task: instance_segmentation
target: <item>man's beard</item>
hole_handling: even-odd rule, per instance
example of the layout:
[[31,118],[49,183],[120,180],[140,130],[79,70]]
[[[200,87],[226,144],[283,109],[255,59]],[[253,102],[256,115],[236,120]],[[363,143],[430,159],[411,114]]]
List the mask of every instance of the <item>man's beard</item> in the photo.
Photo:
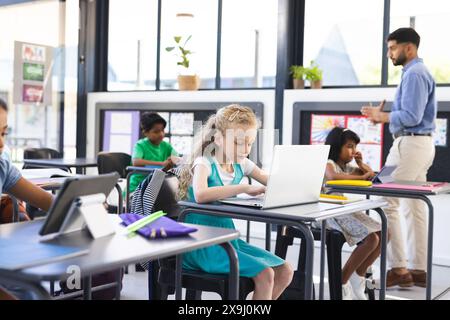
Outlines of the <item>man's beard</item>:
[[394,66],[403,65],[406,61],[407,60],[405,54],[403,53],[399,55],[397,59],[393,60],[393,62]]

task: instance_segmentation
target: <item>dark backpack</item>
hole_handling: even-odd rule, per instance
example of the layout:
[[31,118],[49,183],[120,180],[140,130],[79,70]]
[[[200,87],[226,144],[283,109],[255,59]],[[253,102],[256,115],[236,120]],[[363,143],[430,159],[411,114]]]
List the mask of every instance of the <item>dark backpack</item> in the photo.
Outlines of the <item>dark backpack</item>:
[[[120,272],[120,283],[118,284],[120,287],[120,292],[122,289],[122,284],[124,273],[123,268],[98,274],[92,275],[92,288],[103,285],[108,284],[115,283],[116,279],[117,273]],[[116,293],[116,287],[114,286],[112,287],[103,289],[96,292],[92,291],[92,300],[114,300]],[[62,295],[79,291],[78,289],[69,289],[67,286],[66,281],[60,281],[61,290],[57,292],[57,295]],[[81,288],[83,288],[83,281],[81,281]]]

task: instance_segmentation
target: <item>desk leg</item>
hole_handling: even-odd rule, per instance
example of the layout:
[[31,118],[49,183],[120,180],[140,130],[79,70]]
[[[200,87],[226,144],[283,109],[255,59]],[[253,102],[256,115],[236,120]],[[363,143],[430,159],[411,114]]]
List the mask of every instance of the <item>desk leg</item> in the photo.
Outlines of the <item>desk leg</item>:
[[92,300],[92,294],[91,290],[92,284],[92,280],[91,276],[88,276],[83,278],[83,299],[86,300]]
[[115,186],[115,187],[118,193],[118,203],[117,214],[121,214],[123,209],[123,197],[121,188],[119,184],[117,182]]
[[228,242],[220,244],[226,251],[228,255],[230,264],[230,272],[228,280],[229,281],[228,290],[228,300],[239,300],[239,270],[238,257],[236,252],[232,245]]
[[[115,299],[118,300],[120,300],[121,293],[122,281],[122,276],[123,268],[121,268],[117,271],[116,276]],[[148,271],[151,272],[151,270]]]
[[386,262],[387,240],[387,235],[388,231],[387,226],[387,219],[384,212],[381,208],[376,208],[378,209],[374,209],[379,215],[381,219],[381,246],[380,269],[380,287],[379,300],[385,300],[386,286]]
[[127,213],[131,212],[129,210],[130,203],[129,205],[130,197],[130,181],[131,175],[135,174],[133,172],[129,172],[126,177],[126,204],[125,202],[126,213]]
[[427,250],[427,254],[426,287],[426,300],[431,300],[432,290],[432,268],[433,246],[433,240],[434,218],[434,210],[433,206],[431,202],[427,196],[419,197],[426,203],[428,207],[428,231]]
[[183,256],[184,255],[180,254],[176,256],[176,260],[175,277],[175,300],[181,300],[182,292],[182,266]]
[[265,245],[265,249],[270,252],[271,250],[271,225],[270,223],[266,223],[266,228]]
[[320,274],[319,295],[319,300],[323,300],[324,298],[324,281],[325,263],[325,259],[326,239],[326,219],[322,221],[321,234],[321,238],[320,259]]

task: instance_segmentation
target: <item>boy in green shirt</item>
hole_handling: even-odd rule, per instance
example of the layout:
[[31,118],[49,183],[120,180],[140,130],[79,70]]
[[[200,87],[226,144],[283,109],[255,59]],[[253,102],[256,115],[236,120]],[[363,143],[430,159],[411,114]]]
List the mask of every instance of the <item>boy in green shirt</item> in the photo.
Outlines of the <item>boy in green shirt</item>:
[[[133,166],[140,166],[144,167],[149,165],[165,167],[170,167],[177,163],[180,159],[177,153],[169,143],[164,141],[166,122],[161,116],[156,113],[150,112],[146,112],[141,115],[140,126],[145,138],[141,139],[135,144],[132,158]],[[130,180],[130,193],[134,192],[140,182],[144,180],[146,176],[139,174],[133,174]]]

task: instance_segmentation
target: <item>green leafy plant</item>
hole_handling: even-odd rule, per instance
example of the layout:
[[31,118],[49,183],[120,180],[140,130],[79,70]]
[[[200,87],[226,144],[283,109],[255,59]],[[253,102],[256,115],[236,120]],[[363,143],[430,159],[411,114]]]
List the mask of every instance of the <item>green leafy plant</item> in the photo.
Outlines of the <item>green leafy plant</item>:
[[292,65],[289,70],[290,70],[290,74],[292,75],[293,79],[299,79],[303,80],[305,76],[307,70],[305,67],[298,65]]
[[191,38],[192,37],[190,34],[181,46],[182,38],[181,36],[174,36],[174,40],[176,44],[175,46],[169,47],[164,48],[167,52],[171,52],[175,49],[177,48],[179,53],[175,52],[175,55],[180,58],[181,58],[181,61],[178,61],[177,64],[178,65],[185,67],[187,69],[189,68],[190,62],[188,56],[192,54],[193,52],[185,48],[188,42]]
[[318,66],[314,61],[311,61],[310,65],[306,70],[305,74],[306,80],[313,81],[318,81],[322,80],[323,76],[323,72]]

